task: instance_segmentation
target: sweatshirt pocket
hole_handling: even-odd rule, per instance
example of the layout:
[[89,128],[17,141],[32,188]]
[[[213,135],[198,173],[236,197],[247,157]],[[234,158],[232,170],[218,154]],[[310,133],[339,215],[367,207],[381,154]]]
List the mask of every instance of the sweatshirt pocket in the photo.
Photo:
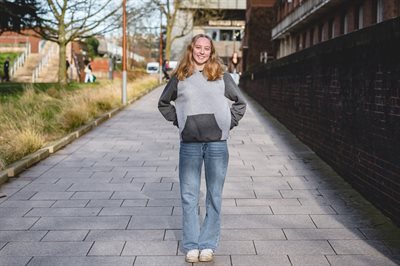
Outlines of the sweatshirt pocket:
[[183,130],[181,134],[182,137],[182,141],[189,142],[197,142],[216,141],[221,140],[222,135],[222,131],[219,127],[216,121],[214,114],[200,114],[196,115],[188,116]]

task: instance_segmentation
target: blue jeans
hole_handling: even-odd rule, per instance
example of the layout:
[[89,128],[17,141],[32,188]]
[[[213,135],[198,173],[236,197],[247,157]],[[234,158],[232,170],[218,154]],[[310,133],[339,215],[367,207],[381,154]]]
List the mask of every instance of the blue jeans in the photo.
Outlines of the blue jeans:
[[[183,215],[183,249],[187,251],[193,249],[210,249],[215,250],[218,245],[220,234],[220,218],[223,186],[227,170],[229,155],[226,141],[218,141],[216,142],[191,142],[189,143],[181,142],[179,162],[179,175]],[[200,187],[201,171],[203,162],[204,162],[205,178],[207,190],[206,199],[206,214],[204,220],[200,228],[198,208]]]

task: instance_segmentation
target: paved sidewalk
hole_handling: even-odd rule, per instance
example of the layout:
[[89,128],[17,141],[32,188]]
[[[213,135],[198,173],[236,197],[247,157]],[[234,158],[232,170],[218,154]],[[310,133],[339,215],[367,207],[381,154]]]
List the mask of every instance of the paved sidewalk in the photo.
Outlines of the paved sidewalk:
[[[0,199],[0,265],[97,265],[169,265],[173,266],[186,265],[179,246],[181,237],[181,213],[177,166],[179,147],[177,129],[163,119],[156,108],[160,87],[99,127],[1,187],[0,192],[6,193],[8,197]],[[202,263],[198,265],[264,265],[341,265],[396,265],[395,258],[399,258],[400,231],[363,199],[342,180],[311,151],[267,114],[256,104],[249,100],[249,108],[239,127],[233,130],[230,142],[230,164],[224,192],[222,232],[220,245],[214,263]],[[204,200],[204,181],[201,195]]]

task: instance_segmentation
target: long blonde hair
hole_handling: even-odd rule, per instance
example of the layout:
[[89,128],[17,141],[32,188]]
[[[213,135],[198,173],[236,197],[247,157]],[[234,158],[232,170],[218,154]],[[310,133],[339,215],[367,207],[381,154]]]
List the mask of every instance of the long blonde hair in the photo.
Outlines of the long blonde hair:
[[176,70],[174,73],[179,80],[183,80],[192,75],[195,71],[195,63],[193,57],[193,52],[194,46],[196,42],[199,38],[205,38],[209,40],[211,45],[211,50],[210,57],[204,66],[203,73],[209,81],[214,81],[222,78],[224,72],[223,67],[221,60],[216,53],[216,51],[212,39],[208,35],[202,34],[196,34],[192,39],[190,43],[187,47],[185,52],[182,57]]

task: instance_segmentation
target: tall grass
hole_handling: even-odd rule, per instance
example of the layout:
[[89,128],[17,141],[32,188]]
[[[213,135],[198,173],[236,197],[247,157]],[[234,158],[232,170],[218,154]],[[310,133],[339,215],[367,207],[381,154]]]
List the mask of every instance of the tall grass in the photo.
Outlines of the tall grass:
[[[121,106],[121,85],[120,81],[109,82],[103,81],[97,85],[90,85],[82,84],[80,89],[72,90],[61,89],[56,87],[43,91],[38,90],[28,85],[20,97],[16,98],[10,98],[10,101],[4,102],[0,105],[0,170],[4,169],[9,164],[41,148],[49,142],[61,137],[85,124],[104,113],[117,107]],[[128,84],[128,98],[131,99],[157,85],[157,79],[152,77],[144,77]]]

